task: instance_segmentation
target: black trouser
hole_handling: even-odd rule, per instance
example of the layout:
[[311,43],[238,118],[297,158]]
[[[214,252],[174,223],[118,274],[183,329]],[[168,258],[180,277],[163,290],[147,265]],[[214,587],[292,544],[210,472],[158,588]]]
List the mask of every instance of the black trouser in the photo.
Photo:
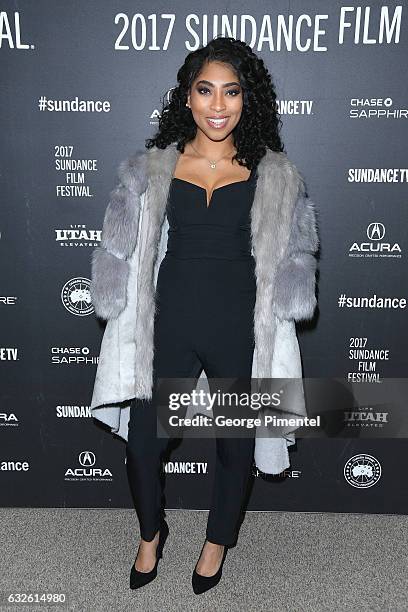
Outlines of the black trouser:
[[[163,512],[160,476],[161,459],[170,439],[157,436],[156,390],[158,378],[184,378],[197,379],[203,368],[209,380],[210,390],[215,391],[210,378],[238,378],[249,381],[246,389],[249,393],[254,345],[253,321],[256,291],[253,260],[177,260],[167,254],[160,268],[156,293],[157,312],[155,317],[154,334],[153,393],[152,400],[135,399],[131,406],[127,450],[127,471],[131,490],[140,525],[141,537],[150,542],[158,530]],[[213,492],[205,537],[211,542],[229,546],[235,543],[252,464],[254,447],[254,430],[248,430],[249,437],[224,438],[216,437],[216,459]],[[214,417],[218,410],[214,405]]]

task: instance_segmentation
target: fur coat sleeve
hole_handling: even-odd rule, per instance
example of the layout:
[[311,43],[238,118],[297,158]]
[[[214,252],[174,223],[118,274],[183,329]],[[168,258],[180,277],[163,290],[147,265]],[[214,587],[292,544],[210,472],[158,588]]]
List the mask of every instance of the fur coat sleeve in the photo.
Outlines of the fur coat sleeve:
[[95,248],[92,254],[91,267],[92,280],[90,289],[92,301],[96,316],[105,320],[116,319],[125,307],[127,302],[127,289],[129,273],[129,260],[136,246],[140,211],[140,197],[147,187],[145,160],[144,155],[136,154],[121,162],[118,169],[118,180],[116,186],[110,194],[109,203],[105,213],[100,246]]
[[274,285],[273,302],[273,308],[276,315],[282,320],[310,320],[313,316],[317,302],[315,293],[316,287],[316,269],[317,263],[315,254],[319,246],[319,242],[316,219],[315,205],[303,192],[297,199],[294,209],[290,235],[287,247],[284,255],[277,267]]

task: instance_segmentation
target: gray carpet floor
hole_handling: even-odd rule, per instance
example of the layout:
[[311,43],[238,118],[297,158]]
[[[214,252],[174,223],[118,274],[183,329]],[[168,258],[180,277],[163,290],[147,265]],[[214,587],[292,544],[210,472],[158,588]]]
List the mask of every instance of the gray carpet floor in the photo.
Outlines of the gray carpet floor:
[[[166,544],[156,580],[142,589],[132,592],[128,585],[130,568],[136,554],[139,535],[135,511],[119,509],[4,509],[0,511],[0,610],[79,611],[208,612],[212,611],[279,612],[387,612],[408,611],[408,517],[391,515],[336,514],[271,512],[248,512],[242,526],[237,546],[229,550],[225,563],[222,580],[216,588],[199,596],[194,595],[191,586],[191,573],[204,541],[207,512],[167,510],[170,534]],[[66,605],[20,605],[7,603],[7,594],[20,593],[66,593]]]

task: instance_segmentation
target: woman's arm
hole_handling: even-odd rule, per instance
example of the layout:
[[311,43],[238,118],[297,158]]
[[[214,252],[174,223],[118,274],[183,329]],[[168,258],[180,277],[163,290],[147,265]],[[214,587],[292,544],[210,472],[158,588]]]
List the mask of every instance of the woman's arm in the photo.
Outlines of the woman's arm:
[[127,287],[129,272],[129,265],[128,260],[133,253],[137,242],[137,238],[141,205],[140,197],[147,187],[146,162],[143,153],[138,153],[121,162],[118,169],[118,183],[110,194],[110,200],[105,213],[100,246],[95,248],[92,254],[91,269],[92,278],[90,287],[91,297],[95,312],[98,317],[107,320],[116,318],[125,308],[127,300]]
[[289,240],[285,253],[278,266],[275,278],[273,303],[275,314],[281,319],[307,320],[312,318],[316,307],[315,284],[316,261],[315,254],[319,246],[319,242],[316,219],[315,204],[302,193],[296,201]]

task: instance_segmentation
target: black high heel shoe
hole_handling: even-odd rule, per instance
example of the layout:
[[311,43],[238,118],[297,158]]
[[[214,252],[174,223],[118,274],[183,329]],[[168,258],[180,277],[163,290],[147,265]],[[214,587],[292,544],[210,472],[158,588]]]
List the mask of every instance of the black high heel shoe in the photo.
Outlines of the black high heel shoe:
[[[222,572],[223,566],[226,556],[228,550],[227,546],[225,546],[220,566],[216,573],[212,576],[203,576],[197,573],[196,569],[198,562],[195,567],[192,576],[192,584],[193,590],[195,594],[199,594],[203,593],[216,586],[219,582],[222,576]],[[201,550],[201,553],[203,549],[205,544],[204,544]]]
[[135,567],[135,563],[137,558],[137,554],[135,561],[132,566],[130,576],[130,589],[136,589],[146,585],[155,579],[157,575],[157,569],[159,560],[162,558],[163,548],[169,533],[169,529],[166,522],[163,518],[160,525],[159,540],[156,550],[156,564],[150,572],[144,572],[138,571]]

